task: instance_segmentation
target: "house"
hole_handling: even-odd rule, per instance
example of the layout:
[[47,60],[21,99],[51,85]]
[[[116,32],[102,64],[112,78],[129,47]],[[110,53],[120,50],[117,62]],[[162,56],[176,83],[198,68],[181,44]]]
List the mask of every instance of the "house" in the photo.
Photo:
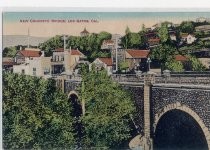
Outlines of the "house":
[[175,55],[175,60],[178,61],[183,62],[188,61],[188,58],[186,56],[180,55]]
[[160,38],[150,38],[152,39],[148,39],[148,43],[150,48],[152,48],[159,45],[160,43]]
[[191,44],[197,40],[197,38],[192,34],[182,33],[181,35],[181,39],[182,41],[188,43],[186,44]]
[[80,36],[82,37],[90,35],[89,34],[89,33],[86,29],[85,27],[84,29],[81,33],[80,31]]
[[28,49],[18,51],[16,54],[14,58],[15,58],[15,63],[20,64],[22,64],[35,57],[39,57],[45,54],[43,53],[45,52],[40,51],[40,49],[32,49],[26,48]]
[[71,48],[64,51],[64,49],[62,48],[58,48],[54,50],[53,53],[51,65],[52,65],[52,73],[55,74],[59,74],[63,72],[64,71],[72,71],[79,62],[84,60],[86,58],[84,54],[82,53],[77,49],[71,49]]
[[113,40],[104,40],[101,46],[101,49],[107,49],[111,50],[115,48],[115,41]]
[[31,57],[28,59],[23,63],[16,65],[13,66],[13,73],[18,73],[28,75],[42,77],[50,76],[51,74],[51,57],[44,57],[44,55],[39,56],[38,54],[36,58],[35,55],[31,55],[34,57]]
[[171,40],[174,41],[176,41],[176,32],[174,31],[169,31],[169,35]]
[[94,64],[96,68],[96,69],[100,69],[105,68],[103,69],[107,70],[108,75],[112,74],[113,68],[112,58],[97,58],[96,60],[91,63],[89,67],[91,68],[93,65]]
[[205,57],[201,57],[197,59],[206,67],[206,68],[210,70],[210,58]]
[[13,65],[15,65],[16,64],[14,60],[14,58],[10,57],[3,57],[2,60],[2,69],[5,70],[12,70],[13,69]]
[[203,25],[195,27],[196,32],[209,32],[210,30],[210,25]]
[[138,70],[141,68],[139,68],[141,64],[139,63],[141,63],[145,64],[146,62],[150,51],[148,50],[140,50],[128,49],[130,50],[126,50],[125,53],[125,59],[129,64],[129,69],[131,70],[135,69],[133,70]]

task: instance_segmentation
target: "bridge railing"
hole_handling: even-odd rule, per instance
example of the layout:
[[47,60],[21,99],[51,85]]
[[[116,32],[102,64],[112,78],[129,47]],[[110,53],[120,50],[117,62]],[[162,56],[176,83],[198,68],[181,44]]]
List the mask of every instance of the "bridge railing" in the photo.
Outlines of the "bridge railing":
[[180,76],[178,77],[156,77],[155,79],[155,83],[172,84],[188,84],[203,85],[210,85],[210,77],[197,77],[199,76],[195,77],[197,76],[193,77],[184,77]]
[[129,74],[114,74],[112,75],[111,76],[112,80],[116,81],[117,82],[133,82],[140,83],[144,83],[144,76],[143,75]]

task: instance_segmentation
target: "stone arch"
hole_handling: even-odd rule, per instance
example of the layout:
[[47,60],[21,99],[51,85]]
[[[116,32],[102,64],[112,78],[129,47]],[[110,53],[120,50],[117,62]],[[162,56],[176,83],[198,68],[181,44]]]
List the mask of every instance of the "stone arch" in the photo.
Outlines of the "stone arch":
[[197,122],[204,134],[207,142],[208,148],[209,150],[210,148],[210,132],[208,128],[207,128],[202,120],[198,115],[198,114],[188,107],[184,105],[181,105],[181,103],[177,102],[176,103],[170,104],[164,107],[160,112],[155,115],[154,123],[153,125],[154,133],[155,133],[157,125],[162,116],[167,113],[167,112],[175,109],[180,110],[188,114]]
[[73,94],[77,96],[79,99],[78,93],[77,92],[73,90],[74,91],[70,91],[68,95],[68,97],[69,99],[72,94]]

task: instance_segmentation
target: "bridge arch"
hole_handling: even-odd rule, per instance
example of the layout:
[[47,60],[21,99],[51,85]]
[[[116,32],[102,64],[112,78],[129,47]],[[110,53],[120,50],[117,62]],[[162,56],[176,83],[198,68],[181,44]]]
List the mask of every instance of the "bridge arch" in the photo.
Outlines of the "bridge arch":
[[196,121],[200,128],[203,132],[204,136],[205,136],[208,148],[209,150],[210,148],[210,132],[206,126],[205,125],[201,118],[200,118],[198,114],[188,107],[184,105],[181,105],[178,101],[177,103],[171,104],[170,104],[166,106],[162,109],[155,115],[153,127],[154,130],[153,133],[156,133],[156,129],[158,124],[160,120],[163,116],[164,115],[168,112],[174,110],[179,110],[186,113],[190,116]]
[[74,91],[70,91],[68,95],[68,98],[70,98],[70,96],[74,94],[75,95],[78,97],[79,97],[77,92],[73,90]]

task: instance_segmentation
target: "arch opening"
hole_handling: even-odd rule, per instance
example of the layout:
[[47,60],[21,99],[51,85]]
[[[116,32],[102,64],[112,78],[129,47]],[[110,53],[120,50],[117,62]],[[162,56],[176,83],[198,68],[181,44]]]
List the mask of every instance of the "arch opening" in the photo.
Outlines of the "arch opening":
[[154,149],[157,150],[162,150],[166,149],[175,150],[208,150],[208,146],[205,135],[204,134],[200,126],[197,122],[192,116],[182,110],[174,109],[165,113],[159,120],[156,127],[154,138]]
[[82,108],[80,103],[79,102],[77,94],[73,93],[69,95],[69,102],[71,103],[72,107],[72,116],[77,118],[81,116],[82,112]]

